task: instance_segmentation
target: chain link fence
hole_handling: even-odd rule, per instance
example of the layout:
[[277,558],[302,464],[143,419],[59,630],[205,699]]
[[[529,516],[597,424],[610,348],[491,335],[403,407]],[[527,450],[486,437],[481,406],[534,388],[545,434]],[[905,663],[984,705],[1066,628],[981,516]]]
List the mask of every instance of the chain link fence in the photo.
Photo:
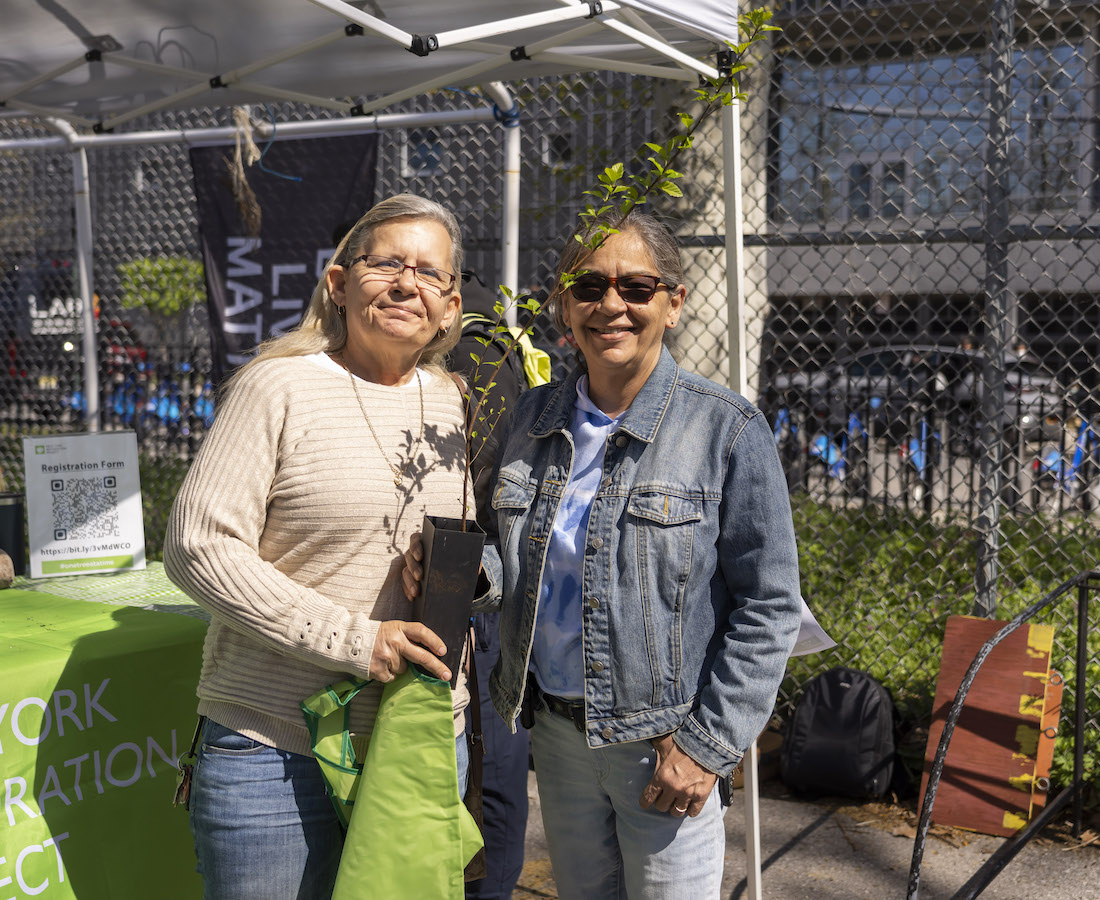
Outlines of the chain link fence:
[[[768,186],[746,242],[765,259],[765,276],[749,289],[760,324],[758,400],[770,417],[788,477],[802,540],[804,591],[830,632],[842,642],[832,658],[870,670],[890,686],[904,713],[920,722],[929,720],[946,616],[972,613],[1006,620],[1071,576],[1097,566],[1100,487],[1096,364],[1100,278],[1096,12],[1082,4],[808,2],[782,7],[767,66],[766,109],[745,127]],[[1053,667],[1072,677],[1075,608],[1068,602],[1042,618],[1056,629]],[[1088,675],[1089,747],[1100,737],[1100,643],[1094,602]],[[818,659],[792,661],[792,690],[816,670]],[[916,730],[912,750],[923,752],[923,732]]]
[[[1100,412],[1096,403],[1100,344],[1100,211],[1097,12],[1085,4],[796,2],[778,9],[780,32],[755,49],[741,116],[745,217],[747,393],[767,413],[788,478],[801,545],[804,594],[840,647],[828,654],[793,660],[779,708],[788,713],[809,677],[837,663],[868,669],[890,687],[908,720],[928,723],[947,615],[972,612],[1006,619],[1066,579],[1096,565],[1100,514]],[[139,434],[148,549],[157,558],[168,506],[214,412],[205,299],[190,165],[184,147],[148,146],[91,150],[102,424]],[[0,152],[0,321],[4,352],[0,381],[0,467],[10,490],[22,484],[20,435],[82,429],[81,357],[75,296],[70,165],[66,153]],[[692,110],[691,86],[607,73],[516,84],[522,135],[520,288],[537,294],[550,288],[554,263],[597,170],[618,160],[640,172],[643,142],[672,133],[677,109]],[[501,128],[478,124],[382,133],[377,195],[409,189],[455,208],[464,227],[469,266],[489,285],[500,279]],[[683,365],[724,383],[729,378],[723,165],[718,119],[704,127],[685,166],[684,197],[650,204],[673,224],[683,243],[690,293],[675,345]],[[1074,609],[1062,605],[1044,619],[1057,630],[1054,667],[1071,677]],[[1100,635],[1089,640],[1089,747],[1100,739]],[[135,129],[229,124],[226,111],[166,114],[134,124]],[[563,373],[571,353],[546,318],[536,333]],[[166,280],[167,303],[152,303],[140,275],[152,263]],[[290,122],[313,113],[286,104],[251,110],[254,117]],[[455,98],[444,92],[403,103],[395,112],[445,109]],[[41,136],[50,133],[18,118],[4,118],[2,137]],[[911,740],[918,758],[924,742],[918,727]]]

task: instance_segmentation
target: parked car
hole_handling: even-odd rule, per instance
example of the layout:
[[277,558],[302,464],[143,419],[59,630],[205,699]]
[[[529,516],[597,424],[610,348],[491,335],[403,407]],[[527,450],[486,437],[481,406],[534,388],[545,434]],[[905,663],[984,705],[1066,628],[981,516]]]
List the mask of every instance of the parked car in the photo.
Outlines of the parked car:
[[[773,377],[770,387],[778,403],[796,407],[818,419],[827,430],[846,427],[852,412],[875,434],[886,432],[898,439],[913,432],[922,418],[934,420],[952,433],[952,442],[972,443],[979,436],[984,355],[982,351],[932,344],[889,344],[865,349],[814,372],[780,373]],[[1065,395],[1053,374],[1031,355],[1007,352],[1004,359],[1005,383],[1004,426],[1029,441],[1051,436],[1061,428]]]

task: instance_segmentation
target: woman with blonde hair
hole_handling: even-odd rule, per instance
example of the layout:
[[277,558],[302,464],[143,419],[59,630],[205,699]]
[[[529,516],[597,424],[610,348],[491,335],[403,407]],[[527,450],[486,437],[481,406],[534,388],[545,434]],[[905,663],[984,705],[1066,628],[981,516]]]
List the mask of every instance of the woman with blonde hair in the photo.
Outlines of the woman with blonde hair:
[[[460,517],[463,506],[463,410],[460,392],[441,365],[461,332],[461,240],[455,216],[433,201],[402,193],[382,201],[366,213],[340,242],[297,329],[266,343],[230,381],[213,425],[174,503],[163,558],[169,577],[211,615],[198,690],[200,715],[205,717],[190,799],[191,825],[206,898],[328,898],[335,879],[344,837],[317,765],[299,703],[322,688],[349,676],[372,681],[350,704],[350,729],[355,736],[369,735],[383,685],[413,662],[440,679],[449,679],[442,641],[424,625],[406,621],[410,608],[401,591],[402,550],[426,513]],[[453,697],[460,788],[465,782],[464,708],[470,697],[461,679]]]

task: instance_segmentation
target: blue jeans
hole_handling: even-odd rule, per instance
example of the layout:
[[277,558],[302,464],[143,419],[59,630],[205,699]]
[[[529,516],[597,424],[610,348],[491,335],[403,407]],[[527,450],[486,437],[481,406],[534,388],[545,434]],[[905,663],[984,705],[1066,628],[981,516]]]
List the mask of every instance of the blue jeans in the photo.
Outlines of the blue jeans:
[[[190,820],[205,900],[328,900],[335,882],[343,844],[343,831],[326,791],[318,763],[314,758],[274,749],[207,719],[195,767],[190,802]],[[456,740],[460,794],[465,792],[468,761],[465,735]]]
[[476,666],[484,747],[483,772],[483,834],[485,845],[486,874],[484,878],[465,883],[465,900],[510,900],[523,868],[528,808],[529,743],[526,729],[521,728],[514,735],[492,706],[488,688],[489,676],[500,654],[498,614],[482,614],[475,617],[474,625]]
[[716,787],[698,817],[681,818],[639,806],[640,795],[654,772],[656,753],[649,741],[618,743],[590,749],[571,721],[542,709],[530,734],[544,826],[555,880],[561,900],[709,900],[720,896],[725,844],[723,812]]

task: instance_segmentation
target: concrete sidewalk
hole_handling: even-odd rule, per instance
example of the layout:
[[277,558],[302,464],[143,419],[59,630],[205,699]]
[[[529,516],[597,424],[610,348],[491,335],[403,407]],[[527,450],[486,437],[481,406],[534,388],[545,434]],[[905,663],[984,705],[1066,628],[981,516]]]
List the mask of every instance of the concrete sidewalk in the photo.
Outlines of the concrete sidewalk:
[[[811,802],[790,796],[780,782],[770,781],[761,786],[762,895],[769,900],[905,900],[914,841],[911,826],[900,820],[894,824],[876,815],[861,815],[859,805],[827,801]],[[1071,847],[1054,841],[1033,841],[1010,862],[981,895],[984,900],[1100,900],[1100,841],[1088,846]],[[920,900],[946,900],[958,891],[1000,845],[1002,839],[956,830],[944,830],[943,837],[928,837],[920,876]],[[558,897],[549,863],[533,773],[529,777],[531,812],[527,829],[526,864],[513,900],[545,900]],[[747,897],[744,817],[739,794],[726,816],[727,848],[722,897],[737,900]]]

